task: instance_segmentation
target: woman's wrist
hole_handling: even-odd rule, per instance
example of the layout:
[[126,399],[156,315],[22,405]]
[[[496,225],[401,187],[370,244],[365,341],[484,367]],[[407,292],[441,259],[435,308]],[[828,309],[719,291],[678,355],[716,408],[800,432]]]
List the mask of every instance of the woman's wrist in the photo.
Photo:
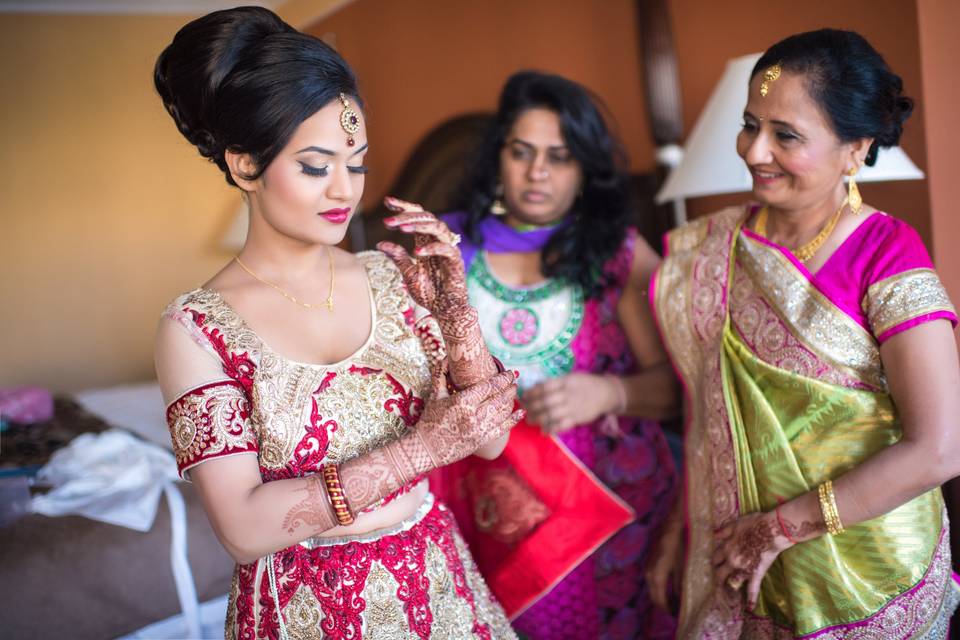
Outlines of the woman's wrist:
[[798,544],[821,536],[828,531],[821,516],[816,489],[785,503],[780,504],[770,513],[776,522],[785,549]]
[[626,389],[622,377],[611,374],[605,374],[603,377],[607,384],[609,392],[608,393],[609,399],[607,403],[608,409],[604,414],[622,415],[625,413],[627,405],[627,398]]

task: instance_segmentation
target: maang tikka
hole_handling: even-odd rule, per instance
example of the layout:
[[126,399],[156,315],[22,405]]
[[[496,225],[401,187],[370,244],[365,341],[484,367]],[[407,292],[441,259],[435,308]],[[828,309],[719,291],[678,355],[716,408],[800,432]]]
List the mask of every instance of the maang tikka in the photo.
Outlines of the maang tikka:
[[347,143],[350,148],[356,144],[353,135],[359,131],[359,118],[357,112],[352,109],[346,96],[341,92],[338,97],[343,109],[340,115],[340,123],[343,130],[348,134]]
[[766,97],[769,92],[770,85],[780,77],[782,70],[780,61],[769,67],[764,71],[759,90],[761,97]]

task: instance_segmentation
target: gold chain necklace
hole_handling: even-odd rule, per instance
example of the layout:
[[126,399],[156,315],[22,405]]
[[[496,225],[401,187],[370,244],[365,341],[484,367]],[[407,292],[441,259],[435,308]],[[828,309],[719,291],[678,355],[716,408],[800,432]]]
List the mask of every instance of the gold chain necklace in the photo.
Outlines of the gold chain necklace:
[[[255,273],[241,261],[238,255],[233,258],[241,268],[258,281],[276,290],[287,299],[296,304],[308,309],[319,309],[322,305],[317,305],[305,302],[298,299],[276,284],[266,280]],[[322,306],[326,307],[328,311],[334,311],[334,302],[333,298],[335,281],[334,261],[333,260],[332,251],[328,245],[327,250],[329,261],[330,277],[329,294]]]
[[[838,222],[844,208],[847,204],[846,198],[837,211],[817,235],[811,241],[792,251],[792,252],[801,262],[805,262],[812,258],[830,235]],[[764,206],[758,215],[755,227],[755,233],[766,238],[766,228],[768,217],[768,207]]]

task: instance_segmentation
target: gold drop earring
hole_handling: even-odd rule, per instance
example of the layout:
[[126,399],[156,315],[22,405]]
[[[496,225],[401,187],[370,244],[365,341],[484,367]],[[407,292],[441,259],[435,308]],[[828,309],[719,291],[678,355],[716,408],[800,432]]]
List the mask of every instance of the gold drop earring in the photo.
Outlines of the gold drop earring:
[[502,201],[504,190],[502,183],[498,183],[494,195],[494,199],[489,209],[490,213],[496,216],[501,216],[506,215],[507,211]]
[[863,206],[863,200],[855,180],[855,176],[859,170],[859,165],[850,170],[849,174],[848,191],[847,201],[851,212],[855,216],[860,214]]

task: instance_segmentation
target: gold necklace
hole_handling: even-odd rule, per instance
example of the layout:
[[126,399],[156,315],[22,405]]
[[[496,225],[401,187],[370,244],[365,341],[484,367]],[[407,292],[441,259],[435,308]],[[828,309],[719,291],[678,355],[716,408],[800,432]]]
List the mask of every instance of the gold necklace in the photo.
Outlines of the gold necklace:
[[[846,198],[837,211],[817,235],[811,241],[792,251],[792,252],[801,262],[805,262],[811,259],[831,234],[839,220],[841,214],[844,208],[848,204]],[[764,206],[758,215],[755,226],[755,233],[766,238],[766,228],[768,217],[768,207]]]
[[[300,300],[276,284],[266,280],[255,273],[241,261],[238,255],[233,258],[241,268],[254,278],[264,284],[276,290],[287,299],[296,304],[308,309],[319,309],[320,305],[311,304]],[[333,297],[335,281],[334,261],[333,260],[332,251],[328,245],[327,250],[329,260],[330,278],[329,293],[323,305],[331,312],[334,310],[334,302]]]

